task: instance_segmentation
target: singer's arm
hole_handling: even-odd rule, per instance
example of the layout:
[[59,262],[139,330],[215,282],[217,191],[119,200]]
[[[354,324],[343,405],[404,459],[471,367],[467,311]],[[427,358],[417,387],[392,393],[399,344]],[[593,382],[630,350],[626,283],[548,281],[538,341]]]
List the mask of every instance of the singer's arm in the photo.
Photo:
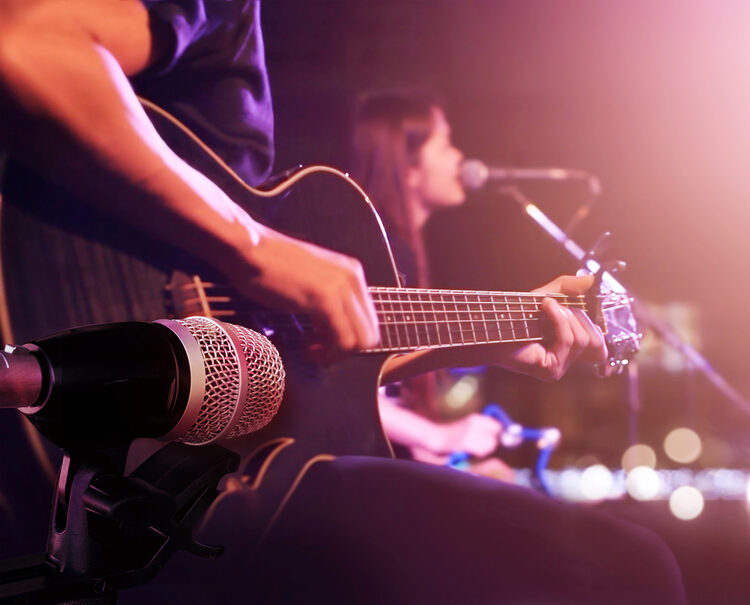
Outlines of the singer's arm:
[[140,106],[127,79],[156,61],[164,47],[163,32],[153,28],[145,7],[137,0],[5,0],[0,7],[0,145],[17,159],[120,220],[131,224],[168,243],[192,251],[201,250],[205,261],[218,268],[232,267],[232,284],[248,296],[279,308],[309,311],[330,335],[331,348],[349,350],[373,345],[377,340],[377,321],[358,261],[284,236],[255,222],[216,186],[177,157],[160,138]]

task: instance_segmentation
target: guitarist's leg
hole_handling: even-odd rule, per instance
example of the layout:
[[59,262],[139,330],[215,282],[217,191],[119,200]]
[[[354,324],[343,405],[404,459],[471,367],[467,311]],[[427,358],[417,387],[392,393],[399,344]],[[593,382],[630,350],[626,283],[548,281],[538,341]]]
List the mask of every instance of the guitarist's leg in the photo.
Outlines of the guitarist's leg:
[[[531,491],[438,468],[371,458],[342,458],[312,470],[270,538],[268,546],[277,564],[295,568],[294,581],[279,574],[276,587],[293,590],[341,590],[344,598],[352,590],[358,602],[496,602],[525,600],[560,603],[681,603],[682,593],[679,572],[668,550],[651,534],[584,508],[556,502]],[[261,577],[273,577],[272,559],[266,559],[270,568]]]
[[344,457],[312,466],[257,553],[251,546],[253,498],[250,489],[238,496],[214,521],[214,532],[201,538],[228,545],[226,555],[210,562],[179,553],[152,585],[120,594],[123,603],[161,602],[189,596],[192,603],[236,603],[242,599],[260,603],[491,603],[664,605],[685,603],[680,574],[671,553],[652,533],[581,507],[560,503],[532,491],[442,468],[402,461],[360,457]]
[[265,565],[257,580],[266,582],[274,598],[287,594],[292,601],[315,592],[322,595],[339,593],[343,601],[383,603],[488,603],[492,602],[665,604],[684,602],[680,573],[671,553],[654,534],[580,506],[557,502],[533,491],[445,469],[403,461],[350,457],[313,467],[270,536],[260,563]]

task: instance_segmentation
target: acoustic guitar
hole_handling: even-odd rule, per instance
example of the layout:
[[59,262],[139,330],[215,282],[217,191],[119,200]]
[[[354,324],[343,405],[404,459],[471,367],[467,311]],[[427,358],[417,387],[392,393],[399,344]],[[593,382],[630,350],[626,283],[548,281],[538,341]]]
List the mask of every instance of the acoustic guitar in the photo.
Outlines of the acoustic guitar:
[[[403,288],[382,224],[368,196],[348,175],[328,166],[297,168],[257,189],[250,188],[196,137],[160,108],[146,104],[152,118],[172,147],[260,221],[284,233],[354,257],[362,263],[380,322],[380,345],[322,368],[304,354],[310,323],[306,317],[263,308],[240,298],[223,284],[225,277],[202,266],[200,260],[140,239],[132,231],[113,231],[106,218],[101,219],[102,228],[61,228],[54,222],[55,209],[25,218],[20,204],[12,208],[18,228],[11,233],[4,229],[4,252],[39,260],[36,267],[27,266],[14,282],[6,280],[6,290],[25,288],[37,294],[32,303],[10,305],[11,316],[21,314],[28,325],[67,328],[77,324],[110,321],[159,319],[165,310],[172,317],[203,315],[246,326],[267,335],[280,351],[286,371],[285,395],[278,414],[264,429],[225,445],[242,453],[248,465],[243,469],[255,490],[267,485],[267,510],[276,510],[279,500],[314,461],[340,455],[392,456],[391,448],[380,426],[376,398],[382,365],[389,355],[420,349],[540,341],[548,337],[540,301],[550,295],[564,305],[584,309],[603,330],[610,352],[608,368],[619,370],[638,349],[639,334],[627,293],[599,286],[586,296],[572,297],[555,294]],[[87,301],[87,294],[112,301],[115,313],[103,314]],[[7,196],[24,196],[25,187],[10,181]]]

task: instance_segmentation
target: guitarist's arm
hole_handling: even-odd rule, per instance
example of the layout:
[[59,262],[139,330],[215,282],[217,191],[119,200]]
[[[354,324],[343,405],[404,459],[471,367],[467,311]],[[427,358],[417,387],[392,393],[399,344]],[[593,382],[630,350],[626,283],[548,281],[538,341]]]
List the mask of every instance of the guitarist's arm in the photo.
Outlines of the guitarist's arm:
[[283,236],[257,223],[228,198],[216,185],[178,158],[161,139],[143,111],[127,79],[157,61],[166,44],[161,31],[149,22],[148,12],[138,0],[6,0],[0,8],[0,145],[18,160],[32,166],[34,170],[115,217],[167,243],[192,252],[200,249],[203,260],[218,269],[230,267],[231,284],[245,295],[280,309],[308,311],[328,334],[331,349],[353,350],[374,345],[377,340],[377,321],[358,261]]
[[[491,364],[546,380],[557,380],[563,376],[571,364],[577,360],[586,361],[604,361],[607,357],[607,348],[600,330],[580,309],[567,309],[549,297],[542,301],[542,308],[552,323],[554,336],[547,342],[535,342],[523,345],[507,344],[424,350],[392,358],[383,366],[382,383],[397,381],[425,372],[445,367],[467,367]],[[584,294],[593,284],[593,276],[562,276],[541,287],[537,291],[573,295]]]

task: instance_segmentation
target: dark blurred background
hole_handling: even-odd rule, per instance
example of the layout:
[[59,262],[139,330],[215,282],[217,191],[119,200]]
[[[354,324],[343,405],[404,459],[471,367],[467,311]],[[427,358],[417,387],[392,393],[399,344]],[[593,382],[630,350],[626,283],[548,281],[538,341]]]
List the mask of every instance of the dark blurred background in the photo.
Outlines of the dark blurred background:
[[[589,217],[572,235],[586,248],[605,230],[613,232],[603,258],[627,260],[628,268],[622,279],[646,302],[667,306],[673,322],[741,393],[750,396],[750,375],[746,370],[746,335],[749,331],[747,270],[750,179],[745,163],[750,157],[750,4],[737,0],[715,2],[562,0],[535,2],[489,0],[283,0],[263,4],[267,51],[277,112],[278,169],[297,163],[326,162],[345,167],[348,119],[355,94],[375,87],[421,86],[438,91],[445,100],[456,143],[469,156],[502,166],[564,166],[583,169],[599,176],[604,187]],[[526,291],[575,266],[510,200],[494,194],[472,195],[474,203],[436,217],[428,228],[436,280],[442,286]],[[675,415],[733,443],[728,465],[750,462],[749,422],[705,381],[673,359],[671,369],[663,366],[664,351],[650,349],[642,358],[643,418]],[[528,184],[522,190],[562,226],[587,198],[587,188],[579,182]],[[621,389],[588,385],[611,400]]]
[[[584,169],[600,177],[603,187],[589,217],[572,234],[585,249],[605,230],[613,232],[602,258],[628,261],[622,280],[642,299],[662,313],[744,397],[750,396],[747,343],[750,327],[748,270],[750,204],[750,3],[745,1],[599,0],[512,1],[500,0],[273,0],[263,5],[267,50],[277,113],[278,170],[297,163],[326,162],[345,167],[348,120],[356,93],[373,88],[415,86],[439,91],[445,101],[456,144],[468,155],[501,166],[561,166]],[[686,466],[695,472],[710,468],[750,469],[750,417],[728,401],[696,370],[650,335],[639,358],[639,414],[631,413],[627,377],[601,381],[580,370],[551,386],[494,371],[481,377],[483,401],[499,401],[521,423],[562,428],[562,446],[552,457],[551,468],[599,462],[616,469],[625,448],[637,440],[655,450],[658,470],[683,466],[664,455],[663,440],[678,425],[693,428],[703,441],[702,455]],[[509,200],[492,192],[472,195],[469,204],[433,218],[428,231],[434,275],[439,286],[524,291],[577,267]],[[664,501],[632,507],[625,503],[608,505],[659,530],[678,553],[694,603],[746,603],[744,563],[750,553],[744,497],[733,501],[709,501],[701,518],[689,523],[670,516]],[[583,183],[528,183],[522,191],[562,226],[588,196]],[[507,452],[508,460],[522,464],[517,452]]]

